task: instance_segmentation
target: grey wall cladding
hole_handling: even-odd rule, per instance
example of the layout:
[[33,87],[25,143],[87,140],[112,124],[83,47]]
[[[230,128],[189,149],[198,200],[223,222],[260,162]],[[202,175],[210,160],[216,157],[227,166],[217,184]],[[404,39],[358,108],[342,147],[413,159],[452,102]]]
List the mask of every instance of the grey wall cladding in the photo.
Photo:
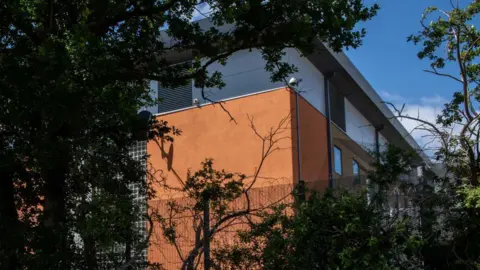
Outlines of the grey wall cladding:
[[172,89],[170,88],[162,88],[160,84],[158,86],[158,97],[162,100],[158,107],[158,112],[161,113],[180,109],[192,106],[192,102],[193,98],[192,93],[192,82],[190,81],[186,85],[180,86]]

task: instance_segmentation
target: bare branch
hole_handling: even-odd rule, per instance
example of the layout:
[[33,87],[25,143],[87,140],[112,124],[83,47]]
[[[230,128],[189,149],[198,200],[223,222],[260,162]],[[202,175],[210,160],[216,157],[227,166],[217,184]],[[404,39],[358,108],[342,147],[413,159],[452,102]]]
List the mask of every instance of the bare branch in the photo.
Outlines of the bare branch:
[[425,72],[441,76],[450,78],[458,82],[463,83],[460,79],[454,76],[449,74],[443,73],[438,72],[435,68],[434,70],[422,70]]
[[442,142],[444,147],[448,147],[448,140],[446,136],[445,137],[445,132],[443,132],[434,124],[422,119],[418,117],[413,117],[403,114],[403,111],[405,107],[405,104],[403,104],[402,109],[398,110],[394,104],[390,102],[383,102],[386,104],[392,107],[394,111],[397,115],[393,117],[398,118],[403,118],[413,120],[421,123],[431,128],[430,132],[436,133],[441,139]]
[[[290,192],[279,199],[267,205],[263,205],[253,208],[250,196],[250,191],[258,179],[264,179],[259,175],[264,166],[266,159],[274,152],[281,149],[277,144],[282,140],[288,138],[287,136],[282,136],[282,133],[288,130],[290,114],[280,120],[277,126],[271,127],[265,135],[261,134],[255,126],[253,117],[247,116],[249,121],[249,125],[256,137],[260,139],[261,143],[261,154],[259,164],[255,170],[248,185],[244,186],[241,196],[235,199],[244,199],[245,204],[241,209],[219,214],[212,220],[214,221],[209,231],[209,237],[212,238],[218,233],[227,230],[235,224],[251,224],[252,220],[248,217],[256,212],[262,211],[284,200],[290,195]],[[202,227],[203,222],[197,222],[202,220],[202,215],[196,212],[195,207],[190,206],[190,209],[194,212],[190,218],[193,218],[193,230],[195,234],[194,246],[189,250],[187,256],[178,256],[182,261],[182,265],[181,269],[186,269],[191,266],[195,266],[203,252],[204,238]],[[174,240],[174,244],[178,254],[181,254],[178,242],[178,234]],[[174,224],[166,224],[165,230]],[[194,195],[187,193],[187,197]],[[173,219],[172,215],[166,218]]]
[[229,116],[230,120],[236,124],[238,124],[232,114],[226,109],[224,105],[225,101],[214,101],[206,96],[204,91],[204,87],[202,87],[201,94],[203,99],[209,102],[210,102],[214,107],[217,103],[225,113]]

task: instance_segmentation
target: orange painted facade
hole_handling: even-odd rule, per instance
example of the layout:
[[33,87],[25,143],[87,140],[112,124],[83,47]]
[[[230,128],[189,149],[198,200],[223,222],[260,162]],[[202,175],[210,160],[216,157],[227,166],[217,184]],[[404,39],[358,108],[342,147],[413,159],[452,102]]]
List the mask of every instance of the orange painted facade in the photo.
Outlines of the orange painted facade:
[[[328,163],[327,130],[326,132],[327,119],[323,115],[304,99],[300,97],[298,98],[299,116],[300,152],[301,179],[312,189],[318,190],[322,190],[328,187]],[[296,128],[296,117],[292,117],[292,125],[295,129],[292,129],[293,147],[294,160],[293,160],[295,180],[299,178],[298,168],[297,137]],[[292,94],[291,101],[291,105],[294,116],[296,112],[295,108],[296,104],[295,95]]]
[[[156,181],[164,181],[155,187],[157,198],[148,202],[150,209],[155,209],[162,213],[166,212],[166,203],[171,200],[182,202],[182,194],[162,187],[163,183],[173,187],[181,187],[186,178],[188,170],[195,172],[206,158],[212,158],[216,169],[242,173],[248,176],[247,181],[252,181],[252,176],[260,165],[262,156],[269,142],[262,139],[274,133],[275,149],[264,161],[257,179],[252,188],[253,205],[266,205],[283,198],[290,193],[298,178],[298,164],[295,95],[289,90],[283,88],[227,101],[222,104],[236,121],[231,121],[229,115],[218,105],[208,105],[159,116],[182,131],[181,135],[175,138],[174,143],[150,141],[147,146],[149,157],[149,170]],[[328,185],[327,139],[325,117],[302,98],[299,98],[299,118],[302,180],[309,182],[312,187],[323,189]],[[153,242],[148,251],[148,261],[161,263],[166,269],[179,269],[180,259],[176,248],[164,241],[158,226],[154,225]],[[178,229],[186,235],[184,242],[180,248],[186,250],[192,247],[194,240],[191,220],[185,219]],[[234,204],[236,208],[242,208],[246,202],[240,200]],[[225,241],[232,241],[231,233],[221,238]]]

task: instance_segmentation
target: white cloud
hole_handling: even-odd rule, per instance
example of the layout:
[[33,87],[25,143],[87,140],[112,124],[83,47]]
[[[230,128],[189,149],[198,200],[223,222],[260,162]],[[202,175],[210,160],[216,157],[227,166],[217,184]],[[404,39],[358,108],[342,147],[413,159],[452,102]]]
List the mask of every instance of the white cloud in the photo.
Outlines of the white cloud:
[[427,97],[423,97],[419,100],[424,104],[429,104],[436,105],[440,105],[440,106],[448,102],[448,100],[443,97],[442,97],[438,95],[434,95],[436,96]]
[[[426,150],[432,150],[440,146],[439,142],[432,137],[432,133],[424,129],[425,128],[431,129],[429,128],[431,127],[424,125],[421,121],[417,121],[403,118],[399,120],[402,124],[417,142],[420,146]],[[434,124],[436,123],[436,118],[440,111],[437,107],[431,105],[421,104],[411,104],[405,106],[403,114],[426,121],[426,122]]]
[[394,93],[386,92],[388,91],[383,91],[379,93],[381,94],[379,95],[383,98],[382,99],[388,102],[397,103],[401,103],[407,101],[405,100],[407,99],[402,96]]
[[[394,93],[384,92],[379,93],[385,101],[394,104],[399,111],[404,106],[402,114],[405,115],[423,120],[429,123],[435,124],[437,117],[441,112],[444,104],[448,102],[448,100],[438,95],[430,96],[426,96],[419,99],[413,100]],[[406,129],[429,156],[433,156],[434,151],[440,146],[440,142],[432,136],[432,133],[424,129],[428,127],[422,124],[422,122],[403,118],[398,119]]]
[[209,4],[205,3],[202,3],[198,4],[193,14],[192,21],[195,21],[203,19],[207,17],[208,17],[211,12],[211,8]]

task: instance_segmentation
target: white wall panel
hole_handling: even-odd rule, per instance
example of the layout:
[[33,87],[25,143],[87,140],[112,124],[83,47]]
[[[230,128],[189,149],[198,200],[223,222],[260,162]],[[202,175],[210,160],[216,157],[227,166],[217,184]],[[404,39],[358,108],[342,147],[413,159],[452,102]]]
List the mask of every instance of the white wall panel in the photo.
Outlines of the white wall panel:
[[345,105],[346,127],[346,132],[348,136],[362,146],[370,151],[375,151],[375,145],[376,147],[375,138],[375,129],[367,119],[349,102],[347,98],[345,98]]
[[324,81],[324,77],[322,73],[307,59],[300,54],[296,49],[291,48],[286,50],[286,58],[287,62],[292,64],[296,66],[299,71],[291,76],[296,78],[297,80],[301,80],[296,90],[313,106],[319,111],[325,115],[325,102]]
[[380,152],[385,151],[387,147],[388,143],[388,141],[380,132],[379,134],[379,138]]
[[[209,88],[204,90],[206,97],[215,101],[235,97],[285,86],[285,82],[271,82],[269,72],[265,71],[265,61],[258,50],[249,51],[245,50],[233,54],[228,60],[225,67],[218,63],[211,64],[208,69],[210,74],[215,71],[219,71],[223,74],[223,79],[226,85],[223,89]],[[302,57],[296,49],[287,49],[284,60],[295,65],[298,69],[298,73],[291,75],[299,80],[298,90],[305,99],[321,112],[325,114],[324,89],[324,77],[306,58]],[[208,102],[201,97],[201,89],[195,88],[193,91],[193,98],[198,98],[201,103]]]
[[[224,67],[220,63],[215,63],[209,66],[208,70],[211,75],[214,71],[219,71],[222,73],[222,77],[226,85],[223,89],[213,88],[208,88],[204,89],[205,96],[211,100],[218,101],[224,99],[248,94],[283,86],[283,83],[272,83],[270,79],[270,74],[264,69],[265,63],[259,51],[254,51],[250,52],[247,50],[244,51],[240,51],[234,54],[228,59],[227,63]],[[198,98],[201,103],[209,102],[202,98],[201,93],[201,89],[195,87],[193,94],[193,98]]]

